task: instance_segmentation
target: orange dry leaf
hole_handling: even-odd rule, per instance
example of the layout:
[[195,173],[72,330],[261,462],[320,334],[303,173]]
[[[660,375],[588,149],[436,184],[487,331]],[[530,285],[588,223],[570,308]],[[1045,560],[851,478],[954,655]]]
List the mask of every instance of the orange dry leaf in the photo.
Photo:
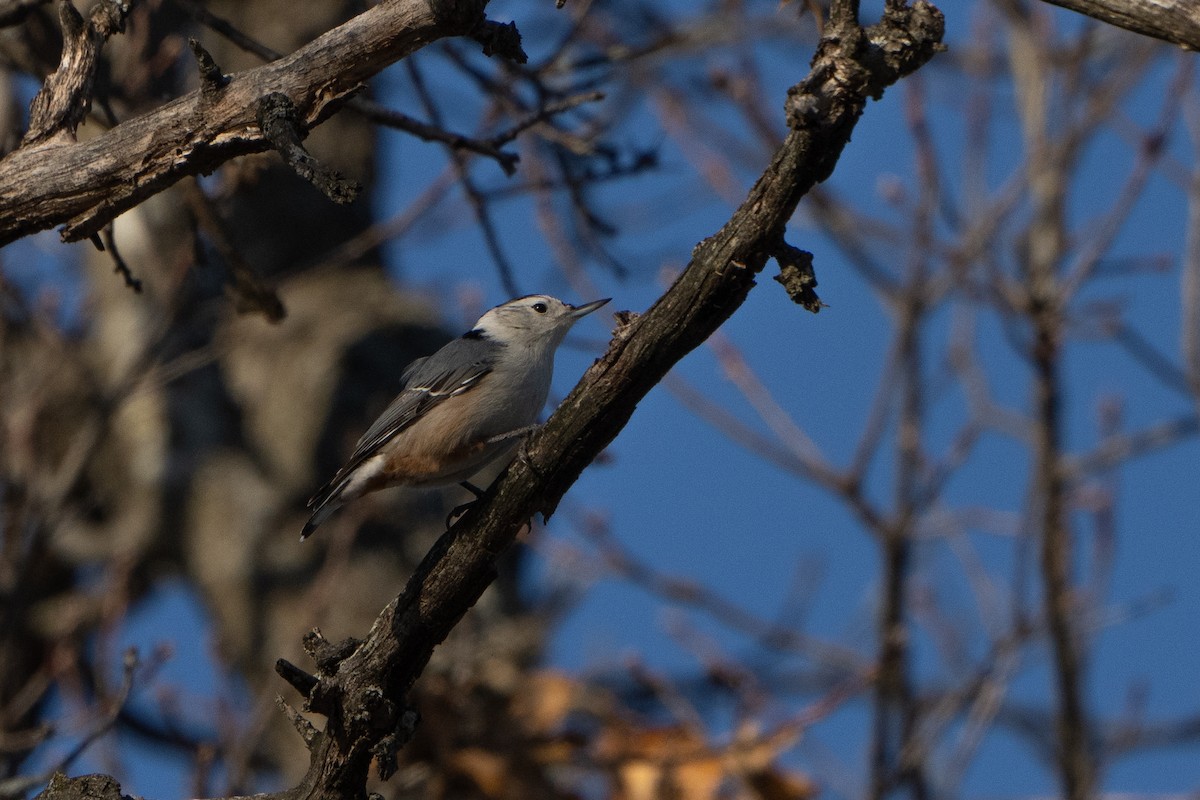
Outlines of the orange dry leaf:
[[817,795],[818,789],[815,783],[801,773],[787,772],[774,767],[742,776],[759,800],[809,800]]
[[524,683],[512,701],[512,715],[522,722],[529,733],[537,735],[546,735],[558,727],[573,709],[577,698],[577,683],[563,673],[546,670],[535,674],[531,679]]
[[497,754],[478,748],[465,748],[455,753],[451,759],[451,766],[472,780],[485,796],[497,798],[502,796],[507,780],[507,767],[503,758]]
[[722,763],[723,759],[718,755],[686,761],[678,764],[673,771],[673,783],[676,790],[672,796],[687,800],[711,800],[716,797],[725,776],[725,771]]
[[626,762],[619,767],[618,771],[621,793],[621,800],[657,800],[663,772],[659,766],[648,761],[642,760],[632,760]]

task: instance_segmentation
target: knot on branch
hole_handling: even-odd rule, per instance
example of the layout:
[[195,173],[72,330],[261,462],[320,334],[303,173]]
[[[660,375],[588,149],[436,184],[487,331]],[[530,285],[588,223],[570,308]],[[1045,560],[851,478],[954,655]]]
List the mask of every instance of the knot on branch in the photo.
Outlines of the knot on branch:
[[396,705],[385,696],[383,689],[372,685],[364,688],[352,702],[348,719],[350,725],[364,732],[371,731],[389,731],[394,730],[398,715]]
[[804,80],[788,89],[785,105],[786,120],[789,127],[793,129],[799,129],[818,124],[829,117],[834,96],[827,86],[827,77],[833,72],[833,65],[829,63],[815,65],[809,75]]
[[521,35],[514,22],[504,23],[496,22],[485,18],[470,32],[469,37],[481,44],[484,54],[490,57],[497,55],[501,56],[519,64],[525,64],[528,60],[527,54],[523,51]]
[[615,339],[624,341],[632,334],[634,325],[640,317],[638,313],[627,310],[621,310],[613,313],[615,324],[612,334]]
[[[326,639],[317,627],[304,635],[301,646],[318,667],[316,676],[307,673],[283,659],[276,660],[276,671],[305,698],[305,709],[323,714],[328,717],[336,713],[338,708],[345,708],[346,691],[334,678],[341,663],[352,655],[361,643],[361,640],[349,638],[335,644]],[[369,701],[363,708],[371,707]],[[390,719],[386,724],[391,725]]]
[[812,313],[818,313],[824,305],[814,290],[817,285],[817,281],[813,267],[813,257],[811,253],[795,247],[781,240],[772,252],[773,257],[779,265],[781,273],[773,278],[783,286],[792,300]]
[[219,96],[228,84],[230,79],[221,70],[212,56],[196,38],[189,38],[188,43],[196,59],[200,75],[202,96],[209,102]]
[[128,796],[121,793],[120,784],[110,776],[101,774],[92,774],[69,778],[61,772],[55,772],[46,788],[36,796],[34,800],[94,800],[131,800]]
[[337,171],[323,166],[304,149],[301,143],[307,132],[307,128],[289,97],[279,92],[273,92],[260,99],[256,120],[263,135],[284,160],[299,176],[313,184],[335,203],[344,204],[353,201],[362,189],[357,182],[347,179]]
[[890,84],[914,71],[947,47],[942,43],[945,27],[944,16],[940,10],[925,0],[917,0],[910,6],[897,3],[887,3],[884,15],[879,23],[866,29],[867,38],[870,44],[870,58],[867,63],[872,73],[876,98]]
[[95,7],[91,14],[91,23],[98,34],[106,38],[118,33],[124,33],[126,19],[131,9],[131,3],[118,0],[104,0]]
[[873,96],[869,70],[861,63],[866,40],[861,28],[857,28],[840,36],[827,36],[821,41],[811,72],[801,82],[789,88],[785,108],[788,126],[794,129],[810,128],[839,119],[848,114],[855,118],[860,114],[868,96]]
[[844,107],[856,116],[867,97],[878,99],[887,87],[927,62],[937,53],[943,51],[944,17],[937,8],[925,0],[917,0],[910,6],[900,3],[888,3],[880,23],[864,28],[845,19],[831,26],[818,47],[810,74],[800,83],[790,89],[785,107],[789,126],[797,129],[817,124]]
[[351,656],[361,643],[360,639],[348,638],[336,644],[326,639],[318,628],[314,628],[303,637],[302,644],[303,648],[316,664],[321,675],[333,675],[342,661]]
[[397,754],[398,750],[405,746],[413,737],[420,720],[420,714],[413,708],[406,708],[400,715],[392,731],[382,738],[371,750],[378,766],[379,779],[386,782],[398,770]]

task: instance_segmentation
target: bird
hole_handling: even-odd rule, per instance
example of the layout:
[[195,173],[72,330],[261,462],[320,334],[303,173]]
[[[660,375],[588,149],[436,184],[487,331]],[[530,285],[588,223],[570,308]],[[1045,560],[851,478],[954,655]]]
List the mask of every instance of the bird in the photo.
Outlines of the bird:
[[518,439],[533,430],[550,391],[555,352],[575,322],[611,301],[611,297],[576,306],[539,293],[510,300],[485,312],[472,328],[431,355],[415,360],[401,372],[402,390],[360,438],[348,461],[306,504],[312,512],[299,537],[303,542],[344,503],[380,489],[393,486],[430,487],[459,483],[479,496],[480,491],[465,481],[483,467],[511,453]]

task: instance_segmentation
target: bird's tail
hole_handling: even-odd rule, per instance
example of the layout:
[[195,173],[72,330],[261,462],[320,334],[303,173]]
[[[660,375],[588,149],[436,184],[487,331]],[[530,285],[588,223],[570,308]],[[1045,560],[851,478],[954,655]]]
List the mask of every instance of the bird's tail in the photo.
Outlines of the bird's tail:
[[379,486],[373,483],[380,477],[383,461],[381,456],[375,455],[357,459],[341,469],[333,478],[318,490],[308,502],[307,506],[312,509],[312,513],[301,534],[301,542],[305,539],[335,511],[344,504]]
[[307,505],[312,508],[312,512],[301,533],[299,541],[304,541],[327,519],[342,505],[341,492],[345,484],[344,476],[340,472],[335,478],[326,484],[309,500]]
[[321,503],[314,509],[309,519],[304,526],[300,536],[300,541],[307,539],[316,529],[320,525],[332,515],[342,504],[338,501],[331,498],[329,500]]

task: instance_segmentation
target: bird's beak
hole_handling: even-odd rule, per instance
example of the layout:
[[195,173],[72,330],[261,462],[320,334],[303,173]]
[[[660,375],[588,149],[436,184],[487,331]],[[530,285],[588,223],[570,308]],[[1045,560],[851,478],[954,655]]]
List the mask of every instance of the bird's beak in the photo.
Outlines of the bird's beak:
[[580,318],[610,302],[611,298],[605,298],[577,306],[569,306],[569,316],[576,319]]

